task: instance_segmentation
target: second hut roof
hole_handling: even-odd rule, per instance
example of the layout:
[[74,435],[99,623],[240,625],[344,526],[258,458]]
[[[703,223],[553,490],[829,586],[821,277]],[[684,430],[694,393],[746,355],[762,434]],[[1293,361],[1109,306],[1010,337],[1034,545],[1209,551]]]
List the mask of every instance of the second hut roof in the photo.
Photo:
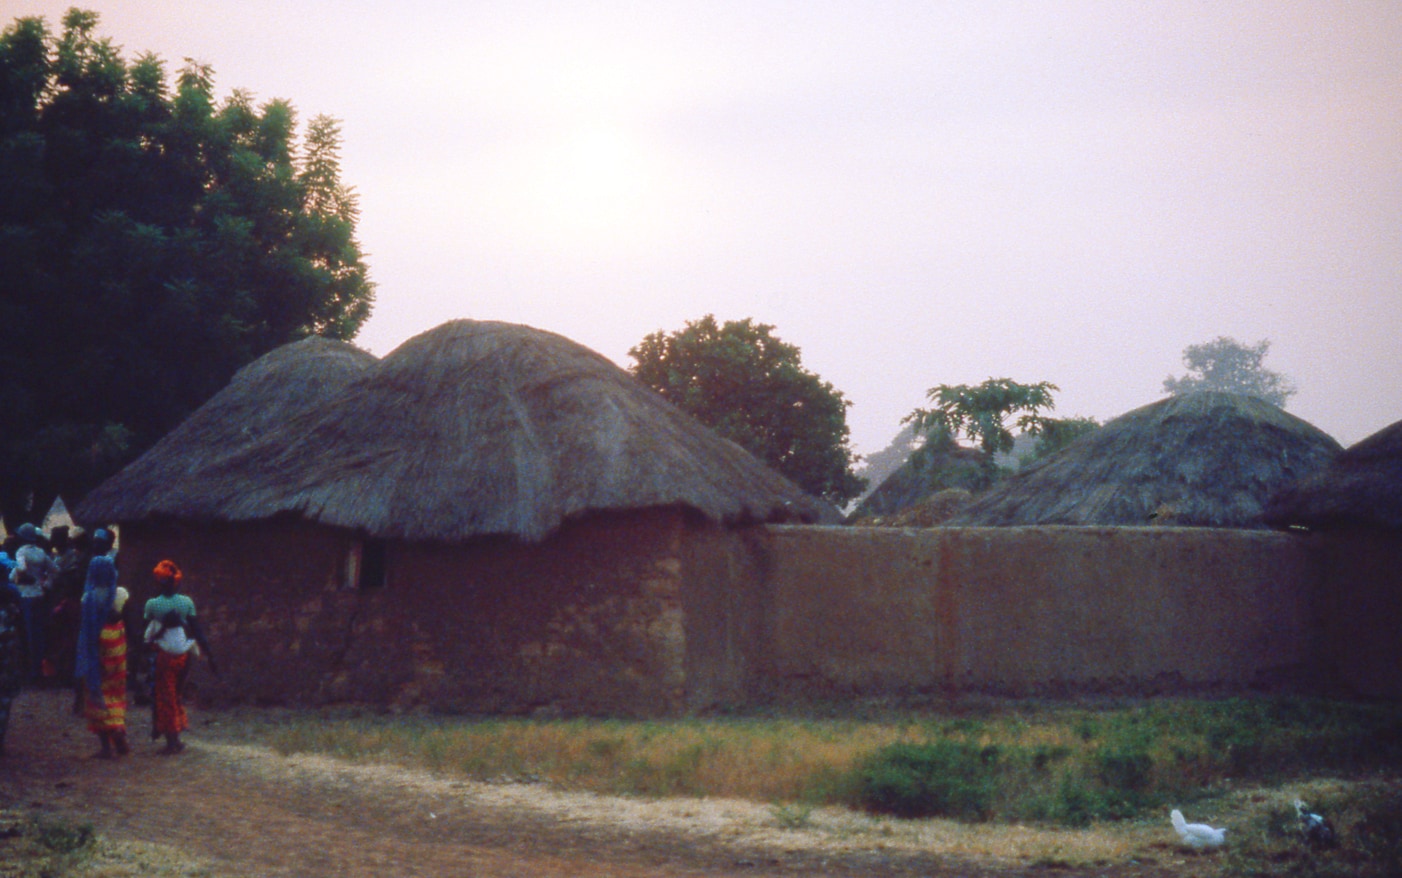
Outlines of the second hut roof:
[[230,383],[140,457],[92,491],[75,510],[77,520],[95,525],[144,519],[156,515],[190,518],[217,517],[217,499],[238,493],[244,484],[240,471],[230,464],[282,427],[289,420],[326,402],[377,361],[374,356],[345,342],[314,336],[277,348],[237,371]]
[[1397,421],[1343,451],[1325,468],[1284,487],[1271,498],[1266,511],[1267,521],[1279,526],[1300,525],[1318,528],[1333,528],[1354,526],[1402,530],[1402,421]]
[[952,525],[1141,525],[1155,522],[1189,526],[1263,527],[1262,514],[1265,501],[1277,487],[1324,468],[1340,450],[1338,443],[1319,429],[1263,400],[1236,394],[1201,392],[1175,396],[1128,412],[1053,455],[1004,480],[952,519]]

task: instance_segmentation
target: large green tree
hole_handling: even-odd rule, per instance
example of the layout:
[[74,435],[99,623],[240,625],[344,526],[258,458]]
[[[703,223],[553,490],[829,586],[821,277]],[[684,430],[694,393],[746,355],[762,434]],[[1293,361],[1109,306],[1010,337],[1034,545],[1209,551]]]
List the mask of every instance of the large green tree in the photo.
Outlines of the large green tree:
[[927,399],[934,404],[929,408],[918,408],[904,419],[933,441],[945,437],[969,439],[984,451],[991,465],[993,454],[1013,451],[1015,438],[1011,428],[1014,424],[1020,432],[1036,435],[1044,430],[1049,420],[1040,411],[1054,408],[1053,392],[1060,389],[1050,382],[1023,384],[1004,378],[991,378],[978,385],[939,385],[927,391]]
[[41,515],[56,492],[72,501],[158,438],[225,384],[236,369],[278,345],[312,334],[350,340],[370,313],[374,293],[355,236],[357,198],[340,180],[338,122],[326,116],[313,118],[300,135],[293,105],[278,99],[259,106],[242,90],[217,101],[211,69],[189,61],[171,81],[161,59],[148,53],[130,62],[97,30],[98,14],[72,8],[55,36],[42,18],[19,18],[0,34],[0,331],[0,505],[9,523]]
[[840,505],[859,495],[865,483],[852,472],[856,458],[850,447],[846,411],[850,405],[841,392],[801,366],[800,349],[773,336],[774,327],[748,319],[720,324],[709,314],[674,333],[654,332],[628,352],[635,362],[631,373],[677,406],[776,469],[806,491]]
[[1292,381],[1282,374],[1263,367],[1271,342],[1264,339],[1250,346],[1229,337],[1221,336],[1209,342],[1187,346],[1183,353],[1183,362],[1190,373],[1179,378],[1167,377],[1162,387],[1166,394],[1179,395],[1196,391],[1219,391],[1255,397],[1283,408],[1297,390]]

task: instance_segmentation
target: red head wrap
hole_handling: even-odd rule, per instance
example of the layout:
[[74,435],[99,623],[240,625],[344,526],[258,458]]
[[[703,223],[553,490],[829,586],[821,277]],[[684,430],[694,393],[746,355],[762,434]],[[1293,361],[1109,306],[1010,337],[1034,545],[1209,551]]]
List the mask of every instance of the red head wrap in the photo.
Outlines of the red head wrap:
[[163,582],[173,581],[178,584],[182,578],[182,573],[177,565],[173,562],[169,560],[163,560],[156,565],[153,572],[156,579]]

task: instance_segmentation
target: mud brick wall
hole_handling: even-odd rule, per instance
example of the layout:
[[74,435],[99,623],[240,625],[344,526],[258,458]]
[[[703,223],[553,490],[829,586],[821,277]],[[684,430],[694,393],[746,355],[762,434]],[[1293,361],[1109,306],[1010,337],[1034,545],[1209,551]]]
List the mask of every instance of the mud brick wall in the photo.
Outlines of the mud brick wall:
[[191,677],[201,693],[237,693],[238,700],[277,704],[315,695],[323,685],[324,669],[335,666],[346,646],[347,626],[357,607],[357,596],[341,589],[347,540],[333,531],[290,521],[250,526],[224,526],[184,523],[133,523],[121,527],[118,581],[129,588],[138,618],[145,600],[158,593],[149,571],[162,559],[174,560],[183,571],[182,590],[194,599],[200,624],[210,639],[221,673],[219,681],[210,676],[208,663],[197,662]]
[[1091,691],[1154,692],[1285,684],[1307,672],[1319,619],[1312,598],[1319,575],[1319,558],[1306,540],[1271,532],[1162,528],[1024,528],[910,529],[773,527],[765,547],[773,605],[768,691],[775,697],[844,697],[962,691],[1027,694]]
[[306,704],[354,702],[492,713],[667,715],[758,703],[974,692],[1027,695],[1087,692],[1144,693],[1305,689],[1325,681],[1333,694],[1402,697],[1402,544],[1395,535],[1324,536],[1252,531],[1164,528],[1026,528],[898,529],[771,526],[725,529],[674,509],[602,516],[572,523],[541,545],[484,540],[460,546],[388,543],[386,584],[363,590],[347,584],[347,559],[358,542],[354,534],[292,521],[248,525],[141,524],[124,527],[120,574],[139,607],[154,591],[148,572],[163,556],[180,562],[222,666],[222,679],[196,671],[203,699]]
[[1322,625],[1319,634],[1319,649],[1330,669],[1336,673],[1345,693],[1402,700],[1402,534],[1376,531],[1331,534],[1321,540],[1324,551],[1324,572],[1318,601]]
[[456,546],[392,543],[387,546],[387,580],[381,588],[359,589],[347,584],[346,560],[357,540],[351,533],[293,522],[240,526],[176,523],[131,525],[123,529],[122,571],[143,572],[135,597],[142,601],[155,591],[144,573],[165,556],[180,563],[221,666],[221,680],[201,668],[197,680],[206,699],[282,703],[360,702],[499,713],[540,712],[654,714],[678,712],[685,704],[686,639],[683,624],[680,540],[684,524],[681,512],[665,510],[604,516],[575,523],[539,547],[491,540]]

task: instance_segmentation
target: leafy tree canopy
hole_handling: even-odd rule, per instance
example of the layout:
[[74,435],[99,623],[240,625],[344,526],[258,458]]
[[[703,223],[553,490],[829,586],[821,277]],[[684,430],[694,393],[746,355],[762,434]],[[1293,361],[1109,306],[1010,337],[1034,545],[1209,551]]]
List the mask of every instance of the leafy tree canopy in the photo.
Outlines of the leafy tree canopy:
[[1021,432],[1036,435],[1042,432],[1049,420],[1040,414],[1041,410],[1054,408],[1052,392],[1060,389],[1049,381],[1026,385],[1004,378],[991,378],[978,385],[939,385],[927,391],[927,399],[934,404],[931,408],[918,408],[904,419],[903,423],[913,423],[918,431],[930,437],[929,441],[935,441],[940,437],[965,438],[979,446],[991,459],[994,454],[1013,451],[1014,437],[1009,420]]
[[1205,343],[1190,345],[1183,351],[1183,362],[1190,373],[1179,378],[1169,377],[1164,380],[1163,391],[1171,395],[1181,395],[1196,391],[1219,391],[1255,397],[1284,408],[1289,398],[1297,392],[1295,385],[1288,377],[1264,367],[1263,363],[1271,344],[1269,340],[1262,340],[1253,345],[1246,345],[1232,338],[1222,336]]
[[339,180],[340,125],[329,116],[314,117],[300,135],[292,104],[277,99],[257,107],[245,91],[216,101],[211,68],[188,61],[171,82],[161,59],[148,53],[128,62],[108,39],[97,37],[98,14],[72,8],[55,37],[41,18],[20,18],[0,33],[0,319],[0,408],[6,423],[0,438],[0,506],[9,522],[40,516],[58,491],[71,502],[160,437],[226,383],[236,369],[278,345],[312,334],[350,340],[369,315],[374,293],[355,236],[357,196]]
[[764,461],[808,492],[839,506],[858,495],[865,483],[852,472],[856,458],[850,448],[846,412],[850,404],[839,390],[802,367],[799,349],[778,339],[772,332],[775,327],[747,320],[719,323],[709,314],[674,333],[654,332],[628,352],[635,362],[630,371],[678,407]]
[[1026,459],[1028,463],[1039,460],[1061,450],[1080,437],[1096,431],[1101,425],[1098,420],[1092,417],[1077,416],[1068,418],[1043,418],[1037,443],[1032,452]]

